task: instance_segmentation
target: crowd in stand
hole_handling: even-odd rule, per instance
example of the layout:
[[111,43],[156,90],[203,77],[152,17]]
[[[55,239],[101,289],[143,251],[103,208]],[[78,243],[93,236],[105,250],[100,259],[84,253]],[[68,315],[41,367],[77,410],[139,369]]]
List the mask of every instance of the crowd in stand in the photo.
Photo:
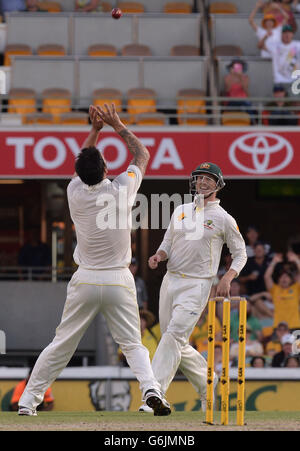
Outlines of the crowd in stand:
[[[300,259],[299,250],[296,245],[294,252],[292,244],[285,254],[275,253],[269,243],[260,240],[260,234],[256,226],[251,225],[247,228],[246,237],[248,261],[237,279],[232,281],[230,294],[232,298],[241,296],[247,298],[246,366],[255,368],[272,367],[279,367],[300,368],[300,353],[293,353],[293,344],[297,337],[296,331],[300,330]],[[148,298],[146,285],[141,278],[136,276],[138,268],[134,257],[131,267],[138,287],[138,299],[140,311],[142,338],[143,344],[147,347],[152,358],[160,338],[159,322],[155,324],[155,317],[148,310]],[[206,357],[207,351],[208,324],[206,308],[195,327],[190,339],[190,344]],[[232,367],[237,366],[238,352],[239,301],[231,300],[231,332],[230,363]],[[222,304],[218,302],[215,329],[215,369],[220,375],[222,367]],[[231,265],[231,257],[229,253],[225,253],[214,286]],[[120,353],[120,362],[125,363]],[[214,294],[214,288],[211,293],[212,298]]]

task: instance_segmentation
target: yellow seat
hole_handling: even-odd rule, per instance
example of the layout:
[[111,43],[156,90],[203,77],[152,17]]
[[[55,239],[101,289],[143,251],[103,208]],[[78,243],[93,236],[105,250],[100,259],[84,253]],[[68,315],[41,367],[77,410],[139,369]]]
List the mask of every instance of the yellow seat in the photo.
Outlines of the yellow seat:
[[209,13],[212,14],[236,14],[238,11],[237,6],[234,4],[230,2],[214,2],[210,4],[209,9]]
[[152,56],[152,53],[148,45],[137,44],[131,43],[133,44],[128,44],[123,47],[121,51],[121,55],[124,56]]
[[54,125],[54,119],[52,115],[53,114],[45,113],[32,113],[34,114],[29,114],[25,116],[24,117],[23,124],[28,125]]
[[247,126],[251,125],[251,118],[249,114],[245,112],[240,111],[236,112],[232,112],[228,111],[229,112],[223,112],[222,115],[222,125],[227,126]]
[[10,44],[5,47],[4,54],[4,65],[6,66],[10,66],[11,64],[11,56],[24,55],[32,55],[32,50],[30,46],[23,44]]
[[109,105],[112,103],[114,103],[116,107],[116,110],[119,114],[122,110],[122,95],[121,91],[118,90],[113,88],[101,88],[93,91],[93,105],[102,107],[103,109],[105,103]]
[[60,4],[61,3],[49,1],[41,1],[43,2],[38,2],[38,6],[41,10],[46,11],[51,13],[55,13],[63,11],[62,10],[62,8]]
[[131,118],[131,122],[136,122],[137,115],[144,113],[156,113],[156,94],[154,90],[147,88],[133,88],[127,92],[127,111]]
[[138,2],[118,2],[118,8],[120,8],[121,9],[123,13],[130,14],[141,14],[145,12],[145,10],[144,5]]
[[65,113],[71,112],[71,95],[70,91],[66,89],[54,88],[43,90],[42,95],[42,113],[48,113],[52,114],[55,122],[59,122],[61,115]]
[[66,55],[66,51],[64,47],[62,45],[56,44],[44,44],[37,47],[37,54],[40,56],[64,56]]
[[62,114],[59,119],[59,124],[66,125],[73,125],[75,126],[80,125],[85,126],[83,125],[88,125],[89,121],[89,117],[88,114],[80,112],[69,112],[71,113]]
[[8,100],[8,113],[19,114],[24,117],[28,114],[36,112],[36,95],[35,91],[31,89],[19,88],[14,88],[9,91]]
[[197,89],[190,88],[192,89],[183,89],[177,92],[177,105],[178,125],[186,125],[201,126],[207,124],[207,119],[202,116],[206,114],[206,103],[204,99],[205,95],[204,91]]
[[189,3],[183,2],[169,2],[165,4],[163,10],[164,13],[179,14],[188,14],[192,13],[192,7]]
[[94,44],[88,47],[88,55],[92,57],[113,57],[117,56],[117,50],[115,46],[108,44]]
[[136,122],[135,120],[136,125],[143,126],[162,126],[166,125],[166,118],[164,114],[162,113],[144,113],[136,116]]
[[191,45],[176,45],[171,48],[171,56],[199,56],[200,54],[200,50],[197,46]]

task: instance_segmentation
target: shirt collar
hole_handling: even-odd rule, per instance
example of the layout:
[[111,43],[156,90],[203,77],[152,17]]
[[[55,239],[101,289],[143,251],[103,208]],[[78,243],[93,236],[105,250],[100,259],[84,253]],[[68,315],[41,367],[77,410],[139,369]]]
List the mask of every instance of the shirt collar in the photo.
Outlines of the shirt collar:
[[83,188],[88,191],[93,192],[93,191],[97,191],[104,186],[111,183],[111,182],[107,177],[97,184],[91,186],[83,183]]
[[[218,206],[220,202],[220,199],[216,199],[213,201],[208,201],[205,207],[204,207],[205,209]],[[194,209],[196,209],[195,200],[193,201]]]

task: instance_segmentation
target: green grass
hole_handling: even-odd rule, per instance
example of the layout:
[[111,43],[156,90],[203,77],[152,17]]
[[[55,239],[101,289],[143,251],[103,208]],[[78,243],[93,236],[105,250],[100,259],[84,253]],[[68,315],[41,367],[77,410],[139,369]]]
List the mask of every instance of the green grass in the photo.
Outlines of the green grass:
[[27,417],[19,416],[13,412],[0,412],[0,431],[11,430],[17,431],[28,430],[74,430],[125,431],[187,431],[222,430],[300,430],[300,412],[280,412],[276,411],[270,412],[255,411],[255,412],[245,412],[245,426],[241,427],[235,425],[236,420],[236,416],[235,412],[230,412],[229,419],[229,426],[220,426],[220,412],[215,413],[215,425],[208,425],[204,424],[205,417],[202,412],[173,412],[169,417],[155,417],[151,414],[147,413],[131,412],[39,412],[37,417]]

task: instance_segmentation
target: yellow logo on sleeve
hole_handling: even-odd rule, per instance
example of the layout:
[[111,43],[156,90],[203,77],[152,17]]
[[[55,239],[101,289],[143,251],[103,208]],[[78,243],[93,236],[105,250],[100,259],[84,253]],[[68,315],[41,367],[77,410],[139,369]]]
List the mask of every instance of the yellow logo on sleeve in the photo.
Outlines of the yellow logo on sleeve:
[[129,177],[134,178],[136,177],[134,176],[136,176],[134,172],[131,171],[127,173]]

